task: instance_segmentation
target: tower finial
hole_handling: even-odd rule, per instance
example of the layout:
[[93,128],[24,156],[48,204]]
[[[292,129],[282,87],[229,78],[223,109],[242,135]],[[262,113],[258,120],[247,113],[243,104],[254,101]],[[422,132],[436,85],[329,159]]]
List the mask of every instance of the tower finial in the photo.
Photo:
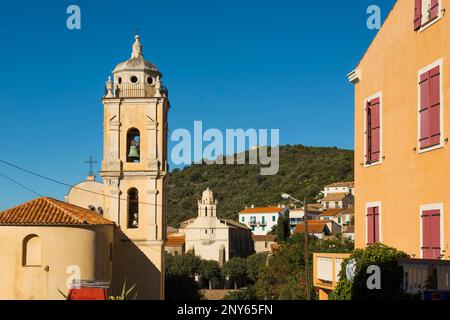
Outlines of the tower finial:
[[139,35],[135,35],[135,41],[133,45],[132,52],[132,58],[139,58],[137,57],[142,56],[142,46],[140,42],[140,37]]

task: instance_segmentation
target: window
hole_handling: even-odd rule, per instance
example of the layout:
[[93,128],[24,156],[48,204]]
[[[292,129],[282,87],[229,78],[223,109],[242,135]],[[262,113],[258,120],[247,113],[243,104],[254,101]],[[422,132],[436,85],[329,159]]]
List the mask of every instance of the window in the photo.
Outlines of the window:
[[275,222],[276,220],[276,216],[272,216],[272,222]]
[[365,155],[366,165],[374,164],[379,162],[381,158],[381,99],[379,95],[374,98],[369,99],[366,101],[365,112]]
[[325,202],[325,205],[326,209],[329,209],[329,202]]
[[338,224],[341,224],[342,223],[342,219],[340,216],[338,219]]
[[265,216],[262,216],[262,224],[265,225],[266,224],[266,220]]
[[42,256],[41,240],[39,236],[35,235],[30,235],[25,237],[23,241],[23,260],[22,262],[23,266],[31,267],[36,266],[41,266],[41,254]]
[[127,136],[127,162],[131,162],[138,163],[140,162],[140,134],[139,130],[133,128],[128,131]]
[[209,208],[205,207],[205,217],[208,217],[208,209]]
[[265,230],[265,226],[262,226],[262,230],[264,233]]
[[335,202],[335,208],[339,208],[339,202]]
[[429,206],[421,206],[421,225],[422,239],[421,248],[422,258],[427,259],[441,259],[441,219],[442,205],[433,205]]
[[138,78],[136,76],[132,76],[131,75],[130,80],[132,83],[137,83],[138,82]]
[[369,205],[366,210],[366,214],[367,238],[367,245],[369,245],[380,242],[380,207],[378,204],[377,206]]
[[440,8],[440,0],[415,0],[414,21],[414,30],[418,30],[422,27],[426,26],[435,21],[442,16]]
[[138,190],[134,188],[131,188],[128,192],[128,228],[133,229],[135,229],[139,227],[139,199]]
[[422,151],[434,147],[439,147],[442,143],[442,125],[441,121],[442,117],[441,111],[441,61],[439,61],[420,71],[419,72],[419,136],[419,150]]
[[241,220],[243,222],[245,222],[245,217],[242,217]]

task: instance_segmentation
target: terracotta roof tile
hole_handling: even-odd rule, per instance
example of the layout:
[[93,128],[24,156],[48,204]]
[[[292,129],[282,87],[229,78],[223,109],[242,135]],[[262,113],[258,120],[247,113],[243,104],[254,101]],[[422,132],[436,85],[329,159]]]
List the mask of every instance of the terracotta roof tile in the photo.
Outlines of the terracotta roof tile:
[[329,193],[328,195],[324,197],[321,201],[340,201],[344,199],[350,193]]
[[[308,222],[308,233],[320,233],[324,232],[328,230],[327,225],[327,223],[329,222],[325,221],[312,220]],[[295,233],[299,234],[304,233],[304,223],[300,223],[302,224],[298,224],[294,230],[294,234]]]
[[73,205],[50,198],[46,197],[42,197],[31,201],[10,209],[0,212],[0,225],[113,225],[113,222],[104,218],[101,214]]
[[181,246],[185,244],[185,235],[176,234],[172,234],[167,236],[166,246],[172,247],[175,246]]
[[281,212],[284,208],[280,207],[257,207],[253,208],[250,208],[240,211],[239,214],[246,214],[265,213],[277,213]]
[[335,209],[330,209],[326,211],[321,213],[320,215],[323,216],[335,216],[340,213],[343,213],[344,211],[344,209],[337,208]]
[[333,187],[345,187],[354,188],[355,184],[352,180],[351,182],[338,182],[330,184],[325,186],[326,188]]

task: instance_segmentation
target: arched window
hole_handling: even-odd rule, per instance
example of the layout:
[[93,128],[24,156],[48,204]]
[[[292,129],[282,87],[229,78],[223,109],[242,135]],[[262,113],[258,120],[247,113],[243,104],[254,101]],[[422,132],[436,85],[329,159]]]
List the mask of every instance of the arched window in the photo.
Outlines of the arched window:
[[23,266],[41,266],[41,257],[42,251],[41,244],[41,240],[39,236],[32,234],[34,235],[28,235],[28,236],[24,238],[23,243],[23,263],[22,261]]
[[138,190],[134,188],[131,188],[128,192],[128,228],[133,229],[134,229],[138,228],[139,224],[139,199]]
[[205,217],[208,217],[208,209],[209,208],[205,207]]
[[134,128],[128,130],[127,137],[127,162],[131,162],[138,163],[140,162],[140,133],[138,129]]

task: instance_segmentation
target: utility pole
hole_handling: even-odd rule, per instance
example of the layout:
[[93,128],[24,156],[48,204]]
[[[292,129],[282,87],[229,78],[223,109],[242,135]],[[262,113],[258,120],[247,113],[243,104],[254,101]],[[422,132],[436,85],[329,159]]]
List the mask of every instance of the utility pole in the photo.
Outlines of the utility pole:
[[309,221],[308,208],[307,199],[305,196],[304,201],[304,248],[305,270],[305,286],[306,300],[311,300],[310,286],[309,271],[309,232],[308,227]]

